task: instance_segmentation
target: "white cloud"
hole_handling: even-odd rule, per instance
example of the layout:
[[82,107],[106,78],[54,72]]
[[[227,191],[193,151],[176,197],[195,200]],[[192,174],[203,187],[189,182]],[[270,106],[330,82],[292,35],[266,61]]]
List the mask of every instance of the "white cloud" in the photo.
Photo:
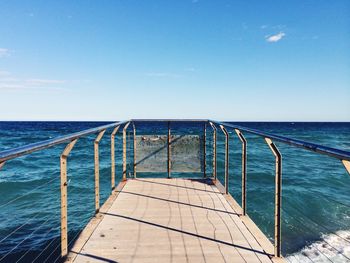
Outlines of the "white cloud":
[[277,42],[281,40],[286,34],[284,32],[280,32],[280,33],[274,35],[266,36],[265,38],[267,42]]
[[67,90],[61,86],[67,82],[63,80],[49,79],[42,79],[32,78],[28,79],[13,77],[13,76],[10,72],[6,71],[0,71],[0,90],[16,91],[17,90],[54,90],[58,91],[65,90]]
[[24,85],[18,84],[4,84],[0,83],[0,90],[4,90],[13,91],[17,90],[21,91],[28,90],[39,90],[56,91],[64,91],[68,90],[66,88],[56,87],[40,87],[34,86],[32,87]]
[[4,83],[0,83],[0,90],[6,90],[21,89],[25,88],[25,86],[18,84],[12,84]]
[[56,84],[62,84],[66,82],[63,80],[46,79],[28,79],[25,81],[29,84],[34,85],[39,85]]
[[0,58],[3,57],[9,56],[10,52],[10,50],[5,48],[0,48]]
[[7,76],[11,75],[10,74],[10,72],[6,71],[4,71],[0,70],[0,77]]

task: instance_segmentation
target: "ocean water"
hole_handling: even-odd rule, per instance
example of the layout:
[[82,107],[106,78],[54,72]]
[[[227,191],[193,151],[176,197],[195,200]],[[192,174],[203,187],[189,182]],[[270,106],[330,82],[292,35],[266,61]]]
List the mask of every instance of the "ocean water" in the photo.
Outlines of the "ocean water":
[[[309,152],[280,143],[276,143],[283,155],[282,244],[283,255],[291,262],[350,262],[350,177],[339,160]],[[0,262],[58,262],[60,253],[60,183],[59,156],[66,145],[61,145],[9,161],[5,165],[0,171]],[[247,210],[249,215],[269,238],[273,241],[274,215],[274,158],[263,139],[253,135],[245,134],[248,141],[247,190]],[[94,136],[89,136],[78,140],[68,159],[68,225],[70,246],[94,213],[94,168],[93,145]],[[248,122],[237,124],[290,137],[350,151],[350,123],[260,123]],[[0,151],[106,124],[100,122],[0,122]],[[241,199],[241,145],[234,131],[230,131],[230,192],[239,203]],[[110,192],[110,140],[107,132],[100,144],[100,176],[101,204],[106,200]],[[137,134],[166,134],[166,124],[136,124]],[[203,126],[198,125],[186,125],[182,123],[174,123],[172,129],[174,134],[201,134]],[[224,136],[218,132],[218,177],[223,183],[224,165]],[[116,144],[116,181],[121,179],[121,158],[122,154],[121,135],[117,135]],[[212,173],[212,132],[208,126],[207,135],[207,174]],[[128,172],[132,174],[132,134],[128,133]],[[190,176],[187,174],[175,174],[174,176]],[[145,173],[137,176],[147,176]]]

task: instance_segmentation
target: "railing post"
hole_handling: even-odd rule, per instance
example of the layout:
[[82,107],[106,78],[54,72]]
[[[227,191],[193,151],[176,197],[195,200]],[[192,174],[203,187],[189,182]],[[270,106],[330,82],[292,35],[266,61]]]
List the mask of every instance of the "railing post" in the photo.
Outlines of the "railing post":
[[62,153],[60,157],[60,180],[61,202],[61,257],[64,258],[68,255],[68,227],[67,222],[68,218],[67,211],[67,159],[70,152],[73,148],[76,142],[77,142],[77,138],[68,144]]
[[210,124],[213,130],[213,173],[214,179],[216,182],[217,178],[217,152],[216,148],[217,144],[217,129],[213,123],[211,121]]
[[129,121],[124,127],[123,130],[123,171],[122,180],[125,181],[126,181],[126,171],[127,173],[126,168],[126,146],[127,142],[126,137],[126,131],[130,123]]
[[245,138],[239,129],[235,129],[235,131],[239,138],[242,143],[242,209],[243,215],[246,215],[246,176],[247,158],[247,142]]
[[171,136],[170,123],[168,120],[168,126],[167,143],[167,170],[168,178],[172,177],[171,176]]
[[228,194],[229,192],[229,135],[226,129],[223,125],[220,125],[221,130],[222,130],[225,135],[225,194]]
[[0,169],[4,166],[5,162],[0,162]]
[[272,141],[270,138],[265,138],[265,140],[268,145],[273,153],[275,157],[275,164],[276,168],[275,175],[275,229],[274,250],[275,257],[281,257],[281,202],[282,180],[282,156],[280,152],[276,146]]
[[102,130],[101,133],[100,131],[94,142],[94,153],[95,179],[95,213],[99,213],[100,203],[99,184],[99,143],[103,136],[106,130]]
[[206,130],[207,124],[205,121],[204,125],[203,138],[203,156],[204,154],[203,159],[204,157],[203,161],[204,177],[205,179],[206,177]]
[[133,127],[133,152],[134,150],[133,154],[134,152],[133,157],[134,157],[133,160],[133,166],[134,178],[136,178],[136,149],[137,151],[136,144],[136,130],[134,122],[132,123]]
[[[344,160],[342,160],[342,162],[345,168],[349,174],[350,176],[350,161]],[[0,167],[1,169],[1,165],[0,163]]]
[[116,126],[111,134],[111,187],[112,191],[114,190],[115,186],[115,136],[118,131],[120,127],[121,126]]

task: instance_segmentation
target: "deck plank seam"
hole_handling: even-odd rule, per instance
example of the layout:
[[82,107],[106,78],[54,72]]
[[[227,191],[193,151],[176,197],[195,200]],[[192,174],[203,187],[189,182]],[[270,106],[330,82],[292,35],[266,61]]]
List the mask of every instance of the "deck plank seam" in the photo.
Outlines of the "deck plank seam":
[[[214,231],[213,235],[214,233],[214,239],[217,239],[216,232],[217,230],[214,223],[209,219],[209,212],[206,208],[206,216],[208,221],[208,223],[209,221],[212,226]],[[217,242],[216,244],[218,249],[225,263],[227,262],[222,251],[221,247]],[[198,196],[200,200],[202,206],[203,208],[203,202],[200,196],[200,194],[199,196],[196,190],[195,191],[195,192]],[[213,203],[214,207],[215,207],[214,201]],[[210,193],[207,194],[210,196]],[[216,213],[218,212],[213,212]],[[206,185],[205,183],[204,185]]]
[[[113,191],[113,192],[106,201],[101,207],[100,211],[97,215],[92,218],[81,232],[79,236],[74,242],[74,244],[67,257],[65,261],[66,263],[74,262],[75,258],[79,255],[98,227],[102,221],[104,216],[103,215],[103,211],[105,210],[109,211],[108,210],[112,207],[120,193],[120,192],[125,186],[127,182],[120,181],[118,185]],[[74,246],[79,243],[79,241],[84,230],[86,230],[89,225],[93,225],[93,229],[87,236],[78,250],[79,251],[74,251]]]
[[[241,229],[238,226],[236,222],[232,216],[233,215],[229,215],[229,217],[234,225],[235,225],[235,228],[240,232],[242,236],[245,240],[250,248],[253,249],[253,248],[247,238],[243,233]],[[227,209],[225,205],[224,205],[222,201],[223,201],[222,198],[221,198],[219,197],[220,202],[221,202],[227,212]],[[258,255],[254,252],[254,254],[259,261],[262,262]],[[232,207],[230,208],[234,211],[235,211]],[[241,215],[237,214],[238,217],[241,217],[239,216]],[[223,195],[224,194],[220,194],[221,196],[222,197]]]

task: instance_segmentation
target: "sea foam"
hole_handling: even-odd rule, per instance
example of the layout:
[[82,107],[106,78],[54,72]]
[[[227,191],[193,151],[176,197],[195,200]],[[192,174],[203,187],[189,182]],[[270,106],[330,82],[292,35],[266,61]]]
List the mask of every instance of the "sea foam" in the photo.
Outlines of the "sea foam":
[[350,262],[350,230],[342,230],[336,232],[333,234],[322,235],[322,240],[313,243],[305,247],[298,252],[291,254],[286,257],[287,261],[295,263],[300,262],[331,262]]

